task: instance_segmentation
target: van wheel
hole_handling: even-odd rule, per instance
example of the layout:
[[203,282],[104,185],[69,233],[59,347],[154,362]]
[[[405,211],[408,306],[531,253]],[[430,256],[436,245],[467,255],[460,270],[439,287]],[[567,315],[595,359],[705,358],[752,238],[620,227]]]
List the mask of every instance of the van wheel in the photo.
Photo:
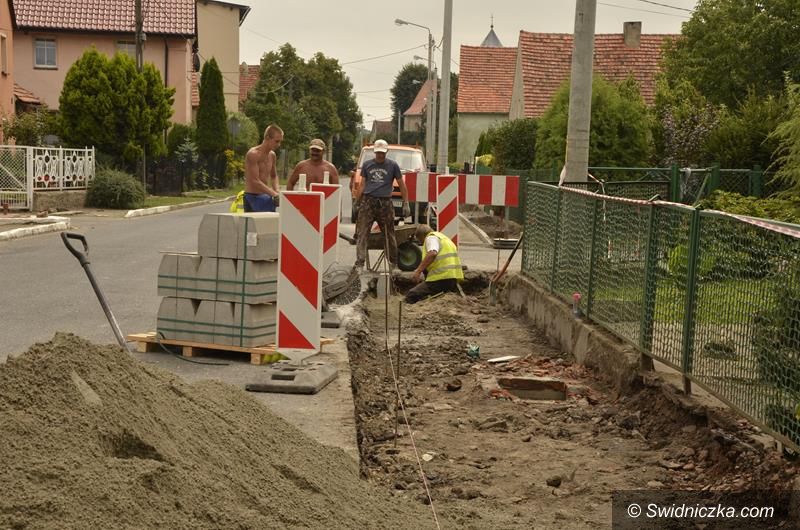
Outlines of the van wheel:
[[357,223],[358,213],[358,209],[357,205],[355,201],[352,201],[351,212],[351,221],[352,225]]
[[403,271],[413,271],[418,267],[422,260],[422,249],[410,241],[406,241],[398,246],[398,268]]

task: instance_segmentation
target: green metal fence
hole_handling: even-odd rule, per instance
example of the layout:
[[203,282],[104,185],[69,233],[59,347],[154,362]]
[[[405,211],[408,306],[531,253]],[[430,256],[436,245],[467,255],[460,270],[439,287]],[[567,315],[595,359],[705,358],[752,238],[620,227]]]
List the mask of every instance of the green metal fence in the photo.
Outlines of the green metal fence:
[[527,187],[522,272],[570,304],[579,295],[578,305],[585,316],[633,345],[646,354],[682,372],[688,388],[693,381],[736,409],[786,444],[800,451],[800,226],[778,224],[711,211],[703,211],[682,204],[617,197],[529,181]]

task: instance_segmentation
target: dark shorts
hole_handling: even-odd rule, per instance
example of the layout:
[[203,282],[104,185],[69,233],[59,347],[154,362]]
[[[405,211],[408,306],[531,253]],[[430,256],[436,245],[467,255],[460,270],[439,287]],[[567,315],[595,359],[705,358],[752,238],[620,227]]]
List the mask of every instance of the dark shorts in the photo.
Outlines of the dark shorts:
[[275,212],[276,208],[272,197],[266,193],[262,194],[246,193],[244,195],[244,212]]

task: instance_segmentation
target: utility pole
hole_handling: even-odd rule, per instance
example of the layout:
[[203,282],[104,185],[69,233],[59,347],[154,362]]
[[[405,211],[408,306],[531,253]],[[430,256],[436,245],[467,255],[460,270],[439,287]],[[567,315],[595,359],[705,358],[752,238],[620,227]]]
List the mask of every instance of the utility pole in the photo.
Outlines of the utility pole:
[[398,105],[397,110],[397,144],[401,144],[401,111],[399,106]]
[[452,28],[453,0],[445,0],[444,21],[442,53],[442,86],[441,101],[439,105],[439,132],[437,166],[437,173],[442,174],[448,174],[448,147],[450,100],[450,63]]
[[439,88],[438,75],[438,69],[434,66],[433,75],[433,91],[432,100],[431,123],[430,127],[432,148],[431,151],[431,157],[427,159],[428,164],[437,164],[437,149],[435,133],[437,130],[437,118],[436,113]]
[[576,0],[576,5],[570,89],[569,110],[565,170],[561,180],[569,182],[587,181],[589,150],[592,92],[593,53],[596,11],[596,0]]
[[[144,40],[143,27],[142,0],[135,0],[135,59],[137,71],[141,74],[143,70],[143,44]],[[145,147],[143,144],[141,158],[138,163],[139,167],[139,171],[143,187],[146,192],[146,160]]]
[[433,127],[433,117],[435,110],[433,96],[435,90],[433,82],[432,59],[434,41],[432,36],[429,31],[428,36],[428,70],[427,74],[428,86],[428,90],[426,120],[426,157],[429,161],[433,159],[434,148],[435,144],[435,130]]

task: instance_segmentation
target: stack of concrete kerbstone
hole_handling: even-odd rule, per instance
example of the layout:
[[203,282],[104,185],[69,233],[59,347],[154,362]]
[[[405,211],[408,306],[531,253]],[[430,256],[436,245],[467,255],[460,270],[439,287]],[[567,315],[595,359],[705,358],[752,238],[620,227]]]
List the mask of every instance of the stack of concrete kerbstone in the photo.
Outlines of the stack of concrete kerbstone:
[[158,275],[158,295],[163,297],[158,313],[157,330],[167,339],[243,347],[259,346],[275,342],[278,259],[278,213],[205,214],[200,226],[198,241],[198,253],[168,253],[163,256]]

